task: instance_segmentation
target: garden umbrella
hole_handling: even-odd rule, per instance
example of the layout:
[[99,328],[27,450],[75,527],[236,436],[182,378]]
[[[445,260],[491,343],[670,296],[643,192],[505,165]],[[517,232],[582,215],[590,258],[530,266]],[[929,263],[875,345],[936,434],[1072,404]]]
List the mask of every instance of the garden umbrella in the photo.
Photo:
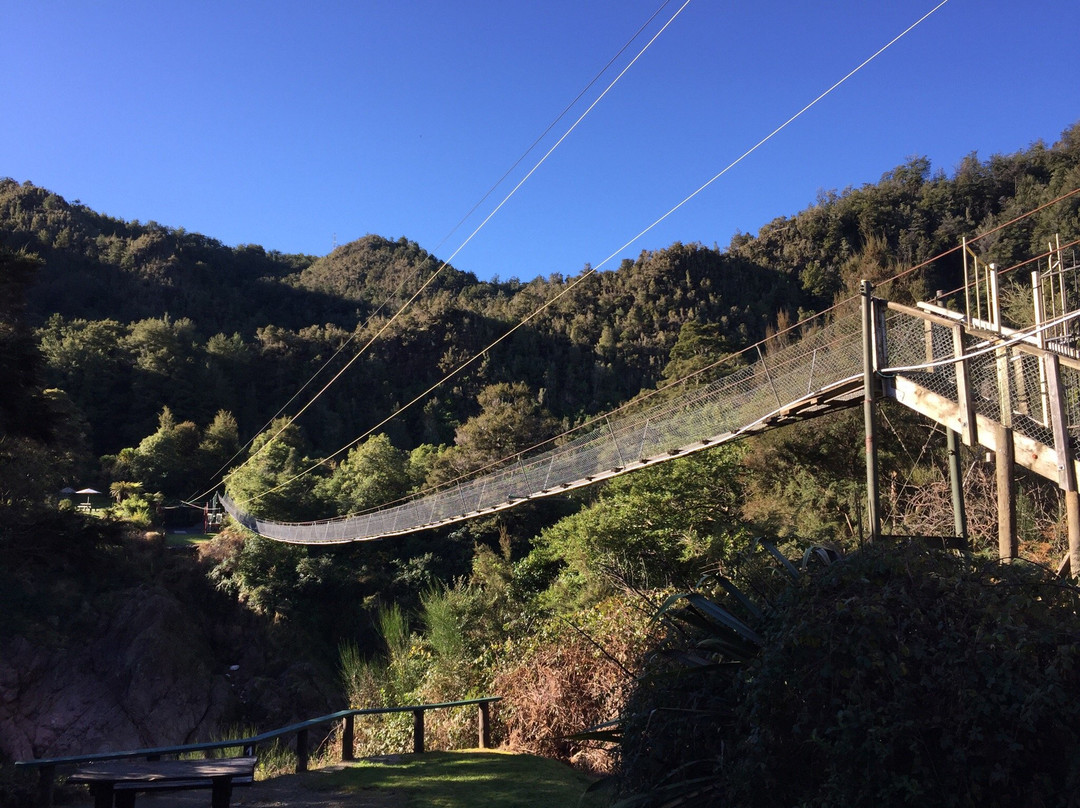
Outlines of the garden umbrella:
[[76,494],[83,495],[87,495],[87,502],[86,504],[90,505],[90,495],[98,495],[103,493],[93,488],[85,488],[75,492]]

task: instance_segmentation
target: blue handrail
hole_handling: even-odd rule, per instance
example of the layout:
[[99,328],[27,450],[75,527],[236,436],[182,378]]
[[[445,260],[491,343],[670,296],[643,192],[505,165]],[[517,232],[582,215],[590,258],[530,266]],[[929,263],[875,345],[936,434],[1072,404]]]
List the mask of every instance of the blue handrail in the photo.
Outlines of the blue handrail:
[[479,746],[484,749],[490,745],[490,728],[489,705],[502,699],[497,696],[488,696],[474,699],[408,706],[346,709],[243,738],[131,750],[16,761],[15,766],[21,768],[37,768],[40,773],[39,805],[45,808],[51,806],[54,781],[57,767],[128,758],[159,759],[164,756],[236,747],[242,747],[248,755],[259,745],[286,735],[296,734],[297,772],[306,771],[308,760],[307,732],[310,728],[335,721],[343,721],[342,744],[342,760],[354,760],[353,743],[353,720],[357,716],[412,712],[414,717],[414,753],[424,752],[424,713],[429,710],[475,705],[479,707]]
[[150,758],[235,747],[251,747],[316,726],[352,716],[424,711],[474,705],[484,705],[499,701],[502,697],[484,697],[475,699],[409,706],[346,709],[247,737],[221,741],[211,741],[180,745],[121,751],[28,760],[15,762],[15,767],[37,767],[51,765],[77,764],[136,757]]

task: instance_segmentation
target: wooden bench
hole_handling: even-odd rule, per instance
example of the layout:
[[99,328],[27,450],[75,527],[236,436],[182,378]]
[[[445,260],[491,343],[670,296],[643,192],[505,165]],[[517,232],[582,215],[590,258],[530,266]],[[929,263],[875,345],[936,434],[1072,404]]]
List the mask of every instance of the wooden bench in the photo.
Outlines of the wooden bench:
[[196,760],[135,761],[129,760],[112,761],[80,767],[68,778],[68,782],[88,785],[94,798],[96,808],[113,808],[114,798],[116,808],[133,808],[137,793],[156,790],[208,788],[212,790],[211,808],[229,808],[233,785],[251,784],[254,779],[255,757]]

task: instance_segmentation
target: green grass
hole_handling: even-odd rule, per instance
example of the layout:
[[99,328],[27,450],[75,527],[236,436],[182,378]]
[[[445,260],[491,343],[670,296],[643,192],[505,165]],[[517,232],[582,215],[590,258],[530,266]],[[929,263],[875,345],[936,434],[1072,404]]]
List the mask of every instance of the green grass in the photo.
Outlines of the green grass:
[[213,538],[214,534],[196,533],[191,532],[187,533],[166,533],[166,542],[167,546],[175,546],[194,545]]
[[[409,808],[473,808],[477,806],[492,806],[498,808],[574,808],[594,779],[560,762],[530,755],[483,751],[463,752],[429,752],[422,755],[391,756],[384,762],[361,762],[343,769],[320,775],[314,788],[355,793],[372,789],[401,792],[407,795]],[[581,802],[589,807],[599,803]]]

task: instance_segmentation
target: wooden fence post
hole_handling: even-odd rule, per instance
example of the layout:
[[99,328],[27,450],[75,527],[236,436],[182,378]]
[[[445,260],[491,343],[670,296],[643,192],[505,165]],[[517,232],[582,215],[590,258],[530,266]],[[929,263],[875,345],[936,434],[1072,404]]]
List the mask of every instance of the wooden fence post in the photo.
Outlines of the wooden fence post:
[[424,736],[424,709],[413,710],[414,743],[413,750],[415,754],[420,754],[424,752],[425,739]]
[[946,427],[948,461],[954,521],[954,535],[961,540],[964,552],[970,552],[970,546],[967,528],[965,504],[963,492],[963,470],[961,466],[960,449],[960,435],[950,428]]
[[479,704],[478,715],[478,738],[479,748],[483,749],[490,748],[491,743],[490,732],[490,702],[483,702]]
[[1047,351],[1042,357],[1047,383],[1048,401],[1059,470],[1059,484],[1065,495],[1070,569],[1070,575],[1075,578],[1080,575],[1080,497],[1074,462],[1074,455],[1068,430],[1068,420],[1065,405],[1065,394],[1061,379],[1059,357]]
[[969,374],[968,360],[962,359],[965,350],[964,341],[964,329],[959,323],[953,327],[953,347],[954,355],[958,360],[955,365],[957,400],[959,407],[960,435],[964,445],[974,447],[978,446],[977,428],[977,414],[975,409],[972,386]]
[[350,714],[344,717],[343,723],[342,740],[341,759],[344,761],[351,761],[355,759],[354,744],[354,715]]
[[308,771],[308,729],[301,729],[297,731],[296,746],[297,764],[296,769],[297,773]]
[[999,403],[999,422],[996,427],[995,475],[997,492],[999,557],[1004,560],[1018,557],[1015,468],[1015,447],[1013,437],[1013,399],[1009,369],[1010,355],[1007,347],[996,350],[996,363]]
[[39,768],[38,799],[38,805],[44,808],[51,808],[53,804],[53,800],[55,779],[55,765],[44,765]]

